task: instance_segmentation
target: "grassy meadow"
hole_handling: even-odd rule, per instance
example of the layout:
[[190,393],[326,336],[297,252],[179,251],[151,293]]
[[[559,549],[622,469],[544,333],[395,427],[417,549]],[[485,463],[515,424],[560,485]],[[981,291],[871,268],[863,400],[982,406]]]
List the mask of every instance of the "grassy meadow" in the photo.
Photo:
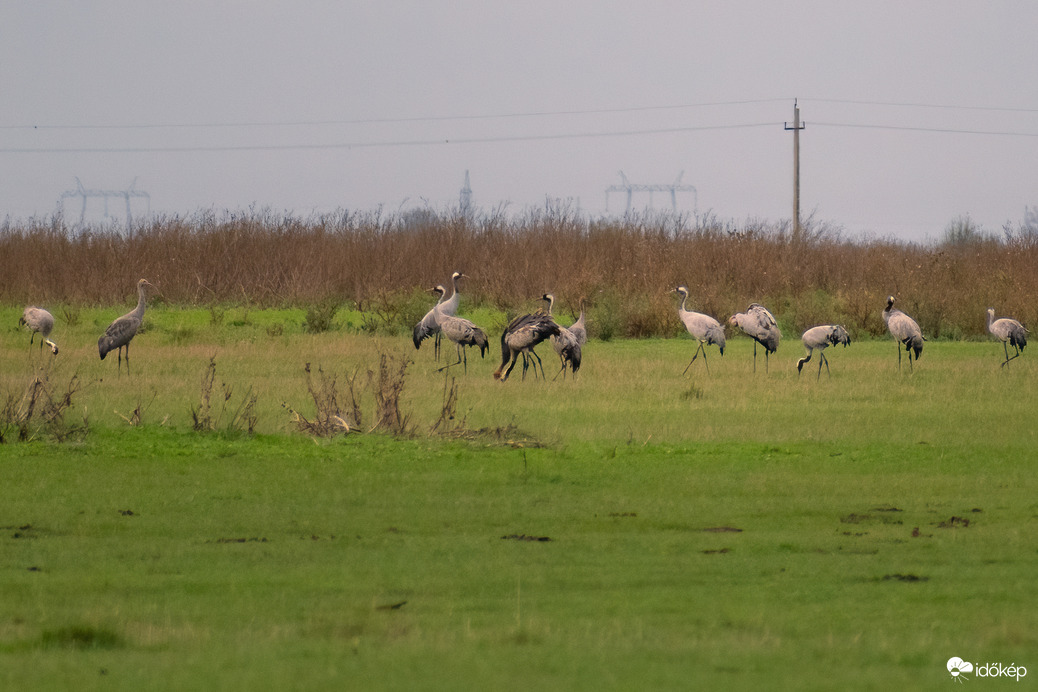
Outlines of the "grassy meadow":
[[[416,353],[405,330],[370,329],[371,312],[341,309],[326,332],[310,332],[307,307],[182,307],[159,300],[131,349],[131,374],[116,375],[115,353],[99,362],[95,339],[126,305],[73,306],[52,333],[61,354],[41,353],[16,326],[21,305],[0,307],[0,393],[8,403],[0,461],[0,686],[4,689],[791,689],[945,689],[949,657],[1038,668],[1038,485],[1034,471],[1038,368],[1029,352],[1003,369],[997,342],[930,339],[916,368],[898,371],[895,344],[862,331],[850,347],[827,349],[833,376],[817,379],[814,359],[799,378],[794,365],[803,352],[791,326],[767,373],[761,356],[753,373],[751,340],[731,335],[724,358],[713,348],[682,377],[694,349],[689,337],[591,339],[577,378],[494,382],[505,312],[488,300],[459,312],[487,327],[493,348],[485,361],[469,353],[468,371],[437,372],[429,342]],[[55,401],[74,389],[59,426],[33,427],[22,442],[10,418],[38,379]],[[344,416],[352,415],[350,380],[360,419],[352,433],[318,437],[301,432],[293,414],[318,418],[312,390],[334,391]],[[379,398],[395,390],[403,426],[395,433],[377,430]],[[539,349],[550,378],[558,362],[546,344]],[[208,406],[203,393],[210,363],[216,364]],[[675,323],[676,297],[660,294]],[[213,431],[194,430],[205,410]]]

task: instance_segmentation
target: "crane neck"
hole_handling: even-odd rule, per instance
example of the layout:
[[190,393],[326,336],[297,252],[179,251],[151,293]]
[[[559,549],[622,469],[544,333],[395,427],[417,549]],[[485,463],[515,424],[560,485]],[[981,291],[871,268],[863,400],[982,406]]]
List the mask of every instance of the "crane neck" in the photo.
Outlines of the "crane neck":
[[143,284],[138,287],[138,302],[134,312],[139,317],[144,314],[146,307],[146,288]]

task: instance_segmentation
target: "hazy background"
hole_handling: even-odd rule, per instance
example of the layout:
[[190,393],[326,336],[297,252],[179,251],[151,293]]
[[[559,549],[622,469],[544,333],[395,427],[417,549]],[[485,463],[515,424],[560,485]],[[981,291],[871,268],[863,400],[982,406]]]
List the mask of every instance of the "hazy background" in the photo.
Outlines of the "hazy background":
[[[563,2],[53,2],[44,0],[0,5],[0,219],[51,215],[77,175],[86,188],[147,191],[153,215],[260,208],[303,215],[339,209],[444,209],[456,205],[467,169],[476,206],[520,210],[559,197],[595,216],[606,212],[606,187],[619,183],[621,169],[634,184],[667,184],[682,176],[698,192],[678,194],[679,210],[711,212],[722,219],[782,221],[792,216],[792,133],[783,129],[798,98],[806,128],[801,133],[802,213],[856,232],[921,240],[940,236],[950,222],[965,215],[991,232],[1023,219],[1025,207],[1038,205],[1038,3],[1028,2]],[[609,212],[622,213],[625,201],[619,193],[609,199]],[[88,218],[101,218],[103,204],[92,199]],[[669,195],[655,194],[655,206],[669,208]],[[122,202],[111,202],[109,212],[122,219]],[[650,201],[644,193],[633,200],[639,209]],[[77,201],[65,213],[78,218]]]

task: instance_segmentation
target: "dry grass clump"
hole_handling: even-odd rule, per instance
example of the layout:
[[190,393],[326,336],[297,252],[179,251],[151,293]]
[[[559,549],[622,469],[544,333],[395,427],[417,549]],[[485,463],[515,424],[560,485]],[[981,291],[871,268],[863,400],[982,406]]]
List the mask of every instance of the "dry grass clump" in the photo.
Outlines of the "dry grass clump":
[[252,209],[219,217],[209,210],[190,217],[163,217],[123,235],[99,229],[73,235],[60,218],[0,228],[0,300],[12,304],[47,301],[66,305],[123,303],[141,275],[160,287],[162,300],[178,304],[213,305],[243,302],[250,306],[314,306],[313,328],[330,325],[326,306],[354,306],[365,314],[359,329],[375,332],[407,330],[429,307],[423,289],[445,281],[457,269],[470,277],[462,287],[467,306],[485,305],[507,312],[521,309],[546,291],[556,294],[558,312],[576,314],[580,297],[588,298],[592,334],[606,338],[677,334],[674,299],[666,293],[680,283],[690,287],[690,307],[724,318],[755,301],[768,305],[789,333],[823,322],[842,322],[858,334],[883,334],[880,312],[888,294],[897,295],[900,307],[918,320],[929,338],[983,335],[987,306],[1029,324],[1038,324],[1038,234],[1024,228],[997,238],[980,233],[951,233],[944,242],[921,244],[888,239],[846,240],[836,228],[808,220],[803,237],[793,238],[785,225],[749,220],[739,225],[714,218],[635,213],[622,219],[590,219],[568,208],[547,208],[511,217],[498,210],[473,216],[427,211],[393,216],[375,213],[344,212],[305,218]]
[[[281,405],[290,413],[298,431],[318,437],[326,437],[360,431],[363,422],[363,416],[357,380],[359,370],[347,377],[345,390],[340,391],[337,377],[333,374],[326,374],[322,368],[318,368],[318,382],[314,381],[311,366],[308,362],[304,367],[307,388],[317,413],[308,418],[293,408],[286,402]],[[368,432],[381,431],[395,435],[406,436],[413,433],[413,427],[410,423],[410,415],[401,411],[400,399],[406,383],[407,368],[411,360],[380,353],[378,370],[367,370],[367,384],[374,400],[373,423]]]
[[216,366],[215,357],[212,357],[201,377],[200,402],[197,407],[192,406],[190,410],[194,430],[201,432],[211,432],[221,427],[228,432],[245,432],[251,435],[255,430],[258,419],[255,413],[255,409],[258,398],[253,394],[251,385],[236,406],[231,403],[234,387],[222,381],[217,396],[219,407],[214,413],[213,400],[216,378]]
[[[347,434],[359,428],[362,424],[362,414],[355,387],[356,373],[347,378],[347,391],[340,394],[336,376],[327,374],[318,366],[319,383],[314,382],[310,363],[306,363],[304,369],[307,389],[314,403],[316,414],[311,418],[307,418],[293,409],[285,402],[281,404],[291,415],[299,431],[317,437],[328,437],[340,434]],[[345,400],[340,404],[340,398]]]
[[72,397],[82,388],[78,375],[73,375],[65,387],[58,386],[52,382],[48,373],[34,374],[23,391],[15,393],[9,393],[0,408],[0,444],[11,441],[25,442],[44,437],[62,442],[84,435],[89,428],[85,415],[81,423],[68,422],[67,417],[72,407]]

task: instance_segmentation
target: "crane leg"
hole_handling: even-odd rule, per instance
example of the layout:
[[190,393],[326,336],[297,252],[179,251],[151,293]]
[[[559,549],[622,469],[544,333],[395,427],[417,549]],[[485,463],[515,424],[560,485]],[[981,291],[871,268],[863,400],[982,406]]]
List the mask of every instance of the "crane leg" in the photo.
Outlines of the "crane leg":
[[704,347],[702,342],[699,342],[697,349],[692,359],[688,365],[687,365],[682,374],[686,374],[688,370],[695,361],[702,350],[704,357],[704,362],[706,362],[706,355]]
[[546,381],[546,376],[543,369],[543,364],[536,352],[531,350],[531,355],[535,358],[534,371],[536,377],[537,366],[540,365],[541,374],[541,378]]
[[758,342],[754,341],[754,348],[753,369],[754,374],[756,370],[757,345],[757,343]]
[[827,359],[823,352],[821,352],[819,365],[818,376],[819,377],[815,379],[820,379],[820,373],[822,364],[824,363],[827,371],[827,375],[831,378],[831,373]]
[[512,355],[511,360],[508,367],[504,372],[501,378],[501,381],[504,382],[508,377],[510,373],[516,364],[518,358],[518,354],[513,352]]
[[1006,356],[1006,360],[1000,365],[1003,367],[1007,366],[1010,361],[1020,356],[1020,351],[1018,347],[1014,344],[1014,349],[1015,351],[1014,356],[1010,357],[1008,355],[1008,350],[1005,342],[1003,340],[1004,351]]

